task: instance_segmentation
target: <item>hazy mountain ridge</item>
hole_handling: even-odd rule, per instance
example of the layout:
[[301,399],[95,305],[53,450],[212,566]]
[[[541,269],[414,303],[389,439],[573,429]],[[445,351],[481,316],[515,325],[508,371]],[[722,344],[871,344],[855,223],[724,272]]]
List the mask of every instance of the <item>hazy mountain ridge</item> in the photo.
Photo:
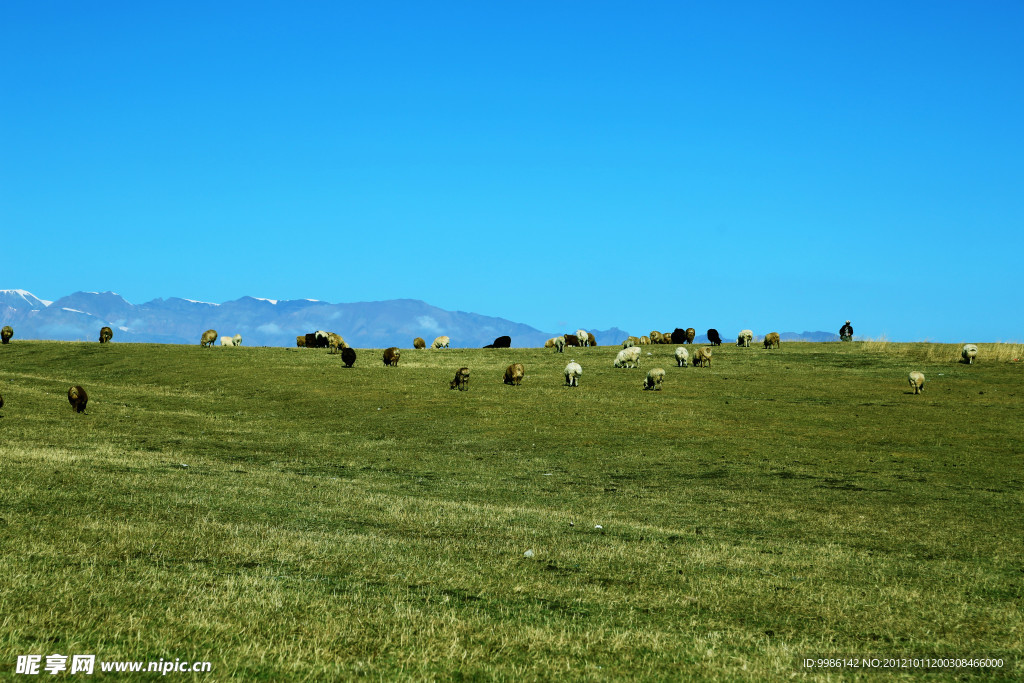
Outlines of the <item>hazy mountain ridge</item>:
[[[222,335],[242,334],[245,346],[294,346],[296,335],[320,329],[340,333],[350,345],[358,348],[409,347],[418,335],[429,343],[438,335],[448,335],[454,347],[482,347],[501,335],[510,335],[514,347],[538,347],[555,334],[570,331],[544,332],[525,324],[468,312],[443,310],[422,301],[410,299],[335,304],[310,299],[270,300],[247,296],[219,304],[172,297],[134,305],[114,292],[75,292],[49,303],[24,290],[0,290],[0,324],[15,327],[15,339],[46,339],[72,341],[97,341],[100,327],[109,326],[114,330],[114,341],[195,344],[204,330],[212,328]],[[783,340],[837,341],[839,336],[826,332],[780,333]],[[592,330],[600,345],[619,344],[629,333],[615,327],[605,330]]]

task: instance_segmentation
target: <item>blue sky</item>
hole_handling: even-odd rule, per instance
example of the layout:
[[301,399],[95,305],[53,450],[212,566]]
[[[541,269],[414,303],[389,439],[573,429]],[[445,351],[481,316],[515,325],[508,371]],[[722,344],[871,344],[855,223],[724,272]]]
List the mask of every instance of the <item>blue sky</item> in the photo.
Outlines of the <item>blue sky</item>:
[[23,288],[49,300],[77,290],[117,291],[134,304],[169,295],[221,303],[244,295],[349,302],[416,297],[443,308],[500,316],[548,331],[617,326],[636,334],[682,326],[736,332],[835,330],[849,317],[859,335],[910,341],[1023,341],[1024,325],[1020,272],[1024,238],[1024,3],[1016,2],[732,2],[430,2],[2,3],[0,15],[0,288]]

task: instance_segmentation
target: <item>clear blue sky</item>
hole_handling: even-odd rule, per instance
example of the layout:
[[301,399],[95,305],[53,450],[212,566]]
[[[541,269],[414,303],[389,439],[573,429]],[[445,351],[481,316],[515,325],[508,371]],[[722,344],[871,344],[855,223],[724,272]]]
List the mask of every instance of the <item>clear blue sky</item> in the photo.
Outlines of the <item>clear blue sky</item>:
[[0,4],[0,288],[23,288],[49,300],[80,289],[117,291],[134,304],[171,295],[219,303],[245,295],[350,302],[414,297],[444,308],[500,316],[550,331],[617,326],[635,334],[682,325],[723,332],[835,330],[850,317],[858,335],[913,341],[1024,341],[1021,271],[1024,240],[1024,2],[946,2],[173,2],[7,2]]

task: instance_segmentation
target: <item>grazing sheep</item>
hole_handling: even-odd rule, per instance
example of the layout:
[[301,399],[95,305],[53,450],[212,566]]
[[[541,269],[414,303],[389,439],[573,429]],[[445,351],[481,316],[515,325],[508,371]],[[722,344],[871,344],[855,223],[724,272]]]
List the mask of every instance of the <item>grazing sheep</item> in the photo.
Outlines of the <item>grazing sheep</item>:
[[596,342],[596,338],[594,334],[589,332],[588,333],[588,345],[591,347],[595,347],[597,346]]
[[643,335],[639,338],[640,340],[640,345],[649,345],[653,342],[652,341],[648,336]]
[[978,347],[974,344],[965,344],[962,349],[961,355],[963,363],[972,364],[978,353]]
[[568,346],[578,347],[581,346],[580,340],[578,336],[573,334],[564,334],[565,345]]
[[710,367],[712,358],[712,348],[709,346],[705,346],[695,352],[692,363],[696,367]]
[[712,346],[721,345],[722,341],[721,337],[718,331],[713,328],[707,329],[707,337],[709,342]]
[[217,339],[217,334],[216,330],[210,329],[202,333],[201,340],[201,347],[212,347],[215,343]]
[[470,372],[468,367],[462,367],[457,370],[453,379],[450,384],[450,389],[457,389],[461,391],[468,390],[468,385]]
[[909,383],[914,392],[915,395],[923,392],[923,388],[925,380],[924,374],[918,371],[909,372],[908,379]]
[[306,346],[306,335],[297,335],[296,340],[296,345],[301,348]]
[[340,335],[332,332],[327,333],[329,353],[338,353],[340,349],[342,349],[348,346]]
[[564,336],[559,336],[552,339],[555,352],[562,353],[564,352],[565,342]]
[[589,345],[589,333],[583,329],[579,329],[576,333],[576,337],[578,338],[580,346],[585,346]]
[[641,348],[633,346],[625,348],[619,351],[613,364],[614,368],[627,368],[631,367],[638,368],[641,354]]
[[630,336],[621,344],[623,349],[632,347],[636,346],[638,340],[634,337]]
[[513,363],[506,368],[503,378],[503,383],[511,385],[518,386],[520,385],[525,373],[523,364],[519,363]]
[[76,385],[69,388],[68,393],[68,399],[70,404],[75,411],[79,413],[83,412],[86,408],[88,400],[88,395],[83,387]]
[[433,342],[431,348],[434,349],[449,348],[450,338],[442,335],[437,337]]
[[846,320],[844,325],[840,328],[839,334],[842,341],[847,342],[852,341],[853,334],[853,330],[850,320]]
[[239,348],[242,344],[242,337],[239,333],[233,336],[234,345]]
[[414,349],[426,349],[426,344],[424,338],[416,337],[413,342]]
[[99,343],[105,343],[109,342],[112,338],[113,334],[112,330],[109,326],[105,326],[100,329]]
[[765,337],[763,343],[765,349],[776,348],[780,348],[780,335],[776,332],[769,332]]
[[545,341],[544,348],[553,348],[555,345],[555,338],[550,338],[546,342]]
[[743,329],[739,334],[737,340],[737,346],[749,347],[753,337],[752,331],[748,329]]
[[662,344],[662,333],[656,330],[651,330],[649,337],[652,344]]
[[397,367],[400,359],[400,350],[396,347],[389,347],[383,351],[383,362],[385,366],[392,366]]
[[509,335],[497,337],[491,344],[482,347],[485,348],[511,348],[511,339]]
[[220,336],[220,343],[222,347],[231,347],[235,346],[233,337],[224,336]]
[[688,360],[688,353],[685,347],[680,346],[676,348],[675,353],[675,357],[677,361],[677,367],[686,367]]
[[5,325],[0,331],[0,341],[4,344],[8,344],[10,340],[13,336],[13,330],[11,326]]
[[356,360],[356,354],[355,350],[348,346],[345,346],[341,352],[341,358],[343,362],[347,368],[351,368]]
[[695,329],[691,327],[686,329],[685,334],[686,332],[686,338],[685,343],[692,344],[695,338]]
[[566,366],[564,370],[566,385],[570,387],[579,387],[579,379],[582,374],[582,368],[573,358]]
[[659,391],[662,389],[662,384],[665,374],[665,370],[661,368],[654,368],[648,371],[646,378],[643,383],[643,389]]

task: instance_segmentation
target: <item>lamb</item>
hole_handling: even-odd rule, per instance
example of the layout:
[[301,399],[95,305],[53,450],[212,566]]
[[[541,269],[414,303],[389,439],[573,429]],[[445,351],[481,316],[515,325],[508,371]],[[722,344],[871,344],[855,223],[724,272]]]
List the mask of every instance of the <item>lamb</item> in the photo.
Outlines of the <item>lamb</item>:
[[763,343],[765,349],[776,348],[780,348],[780,335],[776,332],[769,332],[765,337]]
[[434,349],[449,348],[450,338],[442,335],[437,337],[433,342],[431,348]]
[[579,387],[579,379],[582,374],[582,368],[573,358],[566,366],[564,370],[566,386],[573,387]]
[[213,329],[209,329],[202,334],[201,339],[201,347],[212,347],[215,343],[217,339],[217,332]]
[[100,329],[99,343],[105,343],[109,342],[112,338],[113,334],[112,330],[109,326],[105,326]]
[[461,391],[468,390],[468,385],[470,372],[468,367],[462,367],[457,370],[453,379],[450,384],[450,389],[457,389]]
[[961,355],[963,363],[972,364],[978,353],[978,347],[974,344],[965,344],[962,349]]
[[88,400],[88,396],[84,388],[78,385],[76,385],[69,388],[68,393],[68,399],[70,404],[75,411],[79,413],[83,412],[86,408]]
[[623,349],[632,347],[636,346],[638,340],[634,337],[630,336],[621,344]]
[[665,370],[661,368],[654,368],[648,371],[646,378],[643,383],[643,390],[649,390],[660,391],[662,388],[662,384],[665,374]]
[[612,367],[619,368],[627,368],[631,367],[638,368],[640,363],[641,348],[633,346],[625,348],[618,352]]
[[416,337],[413,342],[414,349],[425,349],[426,347],[425,340],[420,337]]
[[237,334],[232,337],[224,336],[220,337],[221,346],[236,347],[240,347],[242,344],[242,338],[240,334]]
[[11,326],[5,325],[0,331],[0,341],[3,344],[8,344],[10,340],[13,336],[13,330]]
[[753,337],[752,331],[748,329],[743,329],[739,334],[737,340],[737,346],[749,347]]
[[695,352],[692,363],[696,367],[710,367],[712,356],[712,348],[709,346],[705,346]]
[[695,329],[691,327],[686,329],[685,333],[686,335],[686,339],[685,343],[692,344],[695,338]]
[[351,368],[356,360],[356,354],[355,350],[348,346],[345,346],[341,352],[341,358],[343,362],[347,368]]
[[519,386],[524,376],[524,366],[520,363],[513,363],[507,367],[504,373],[503,382],[510,385]]
[[685,347],[680,346],[676,348],[675,353],[675,357],[677,361],[677,367],[686,367],[688,362],[688,353]]
[[400,359],[400,350],[396,347],[389,347],[383,351],[383,362],[385,366],[392,366],[397,367]]
[[923,392],[923,388],[925,380],[924,374],[918,371],[909,372],[908,379],[909,383],[914,392],[915,395]]

